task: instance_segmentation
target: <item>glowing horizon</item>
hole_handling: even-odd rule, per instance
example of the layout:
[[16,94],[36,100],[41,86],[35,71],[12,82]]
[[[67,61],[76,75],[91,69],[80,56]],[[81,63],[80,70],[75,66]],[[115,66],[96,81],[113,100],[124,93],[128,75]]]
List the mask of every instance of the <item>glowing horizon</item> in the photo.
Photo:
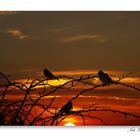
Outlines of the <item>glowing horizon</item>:
[[[139,107],[140,103],[140,97],[139,90],[133,90],[136,88],[131,88],[132,85],[140,89],[140,67],[139,63],[140,57],[140,41],[139,37],[140,27],[140,12],[138,11],[133,12],[125,11],[126,12],[118,11],[91,11],[85,12],[75,11],[71,12],[65,11],[46,11],[42,12],[36,11],[28,11],[24,12],[20,11],[11,12],[1,11],[0,18],[0,30],[1,42],[0,53],[1,51],[0,60],[1,67],[0,72],[4,73],[11,82],[19,83],[20,87],[11,85],[4,79],[3,75],[0,75],[0,94],[2,99],[4,96],[4,106],[10,103],[27,96],[27,103],[33,104],[34,101],[40,97],[43,97],[38,101],[46,106],[47,106],[54,97],[55,103],[54,101],[49,111],[44,113],[43,116],[52,115],[59,111],[68,101],[72,99],[73,107],[72,111],[76,111],[92,105],[93,104],[97,104],[99,108],[109,108],[136,114],[136,115],[140,115]],[[91,112],[98,117],[103,117],[110,125],[135,124],[140,124],[139,122],[130,116],[127,120],[117,113],[111,112]],[[121,80],[122,83],[128,84],[128,86],[115,84],[102,86],[94,89],[93,91],[87,91],[84,89],[90,89],[94,84],[98,85],[102,84],[102,80],[97,76],[98,70],[101,70],[108,74],[113,81],[117,81],[120,78],[129,73],[131,73],[129,76]],[[69,115],[59,125],[74,125],[78,126],[84,123],[82,116]],[[75,86],[69,84],[59,89],[58,87],[69,82],[70,78],[84,78],[90,76],[97,77],[86,80],[91,84],[86,84],[81,82],[77,83],[75,81]],[[87,125],[103,125],[103,123],[95,118],[90,119],[89,115],[85,120]],[[56,77],[60,80],[47,80],[43,73],[44,68],[47,68],[52,74],[48,75],[50,79]],[[42,108],[37,106],[37,110],[33,110],[33,115],[39,114],[42,110]],[[34,83],[36,86],[29,91],[29,85],[36,79]],[[1,84],[9,84],[7,89]],[[82,93],[77,99],[73,98]],[[49,96],[40,96],[43,94]],[[118,118],[115,119],[116,113]],[[33,100],[29,100],[31,96]],[[41,82],[37,84],[39,80]],[[49,112],[50,110],[54,113]]]

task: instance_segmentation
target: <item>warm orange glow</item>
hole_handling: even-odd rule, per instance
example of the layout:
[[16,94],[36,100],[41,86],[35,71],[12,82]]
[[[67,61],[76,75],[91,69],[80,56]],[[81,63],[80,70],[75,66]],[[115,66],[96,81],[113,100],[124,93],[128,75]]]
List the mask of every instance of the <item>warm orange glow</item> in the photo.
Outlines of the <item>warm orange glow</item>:
[[60,125],[65,126],[73,126],[77,125],[78,122],[77,117],[73,116],[68,116],[70,117],[65,118],[63,121]]
[[[69,71],[71,70],[67,71],[69,70],[65,71],[54,71],[53,73],[56,75],[68,75],[72,76],[77,75],[90,75],[88,74],[92,75],[96,75],[97,74],[99,70],[93,69],[89,69],[85,70],[75,70]],[[120,70],[122,71],[116,70],[106,70],[105,72],[110,74],[113,75],[117,75],[118,76],[119,75],[120,76],[125,73],[125,74],[129,72],[128,71],[124,71]]]
[[68,81],[69,80],[63,79],[59,79],[59,81],[57,80],[49,80],[47,81],[49,85],[56,86],[62,85]]
[[[34,87],[35,89],[39,88],[43,88],[45,84],[45,87],[55,86],[59,86],[64,84],[69,80],[64,79],[60,79],[58,80],[47,80],[42,83],[37,84],[39,81],[34,82],[33,85],[38,84]],[[26,86],[29,87],[32,81],[33,80],[22,79],[20,80],[16,80],[16,82],[25,83]]]
[[[72,77],[77,76],[77,77],[81,75],[90,75],[92,76],[97,74],[98,70],[77,70],[73,71],[57,71],[53,73],[58,76],[62,75],[66,75]],[[56,86],[62,85],[70,80],[66,79],[61,79],[61,77],[58,81],[57,79],[55,80],[47,80],[43,82],[45,85],[45,87]],[[116,70],[112,71],[106,70],[105,72],[115,81],[119,80],[119,76],[120,78],[124,73],[126,74],[129,72],[123,71],[114,71]],[[129,84],[139,84],[140,78],[140,77],[135,77],[133,74],[121,80],[121,82]],[[14,81],[16,82],[27,83],[25,84],[28,88],[29,87],[33,79],[27,80],[28,79],[22,79]],[[89,79],[95,84],[100,84],[101,82],[97,76],[95,79]],[[88,88],[89,85],[84,85],[84,87],[82,83],[79,83],[78,86],[77,86],[73,88],[77,88],[77,89],[82,87],[84,90],[84,88]],[[41,83],[33,88],[35,88],[35,89],[39,88],[43,88],[44,85]],[[36,81],[35,83],[34,81],[34,84],[39,82],[40,81]],[[109,88],[113,88],[111,87],[113,86],[109,87]],[[28,84],[27,82],[28,81]]]
[[[96,104],[98,109],[106,108],[109,109],[114,109],[122,111],[136,114],[140,114],[139,108],[140,102],[140,98],[138,93],[124,86],[120,85],[115,85],[114,83],[114,85],[103,87],[98,88],[94,90],[86,92],[81,95],[76,99],[73,102],[73,111],[75,111],[91,106],[92,104]],[[70,90],[66,88],[72,85],[67,85],[61,90],[56,91],[52,94],[43,97],[40,101],[41,103],[46,105],[50,103],[51,99],[55,97],[55,101],[52,105],[52,107],[56,107],[59,111],[63,105],[69,100],[83,90],[92,87],[89,85],[83,85],[83,83],[80,83]],[[139,124],[139,123],[135,118],[129,117],[125,120],[124,116],[118,113],[108,112],[98,112],[94,111],[91,115],[104,119],[104,121],[111,125],[124,124]],[[30,94],[30,95],[34,101],[36,99],[41,95],[37,93],[44,90],[44,85],[45,85],[46,89],[46,93],[54,89],[50,87],[52,86],[56,87],[64,84],[69,81],[67,80],[69,79],[61,79],[57,80],[45,80],[43,86],[42,82],[33,88],[31,93]],[[85,124],[80,116],[73,115],[69,115],[58,125],[63,126],[80,126]],[[13,90],[9,93],[9,94],[5,96],[5,99],[13,101],[19,98],[24,97],[23,91],[17,88]],[[137,84],[136,87],[140,87],[139,83],[140,79],[139,75],[138,77],[131,75],[128,77],[124,78],[121,82],[129,85],[133,85]],[[104,125],[102,122],[94,118],[88,118],[86,117],[84,121],[86,125]],[[73,79],[76,75],[77,77],[81,74],[95,74],[98,72],[90,71],[79,71],[79,73],[74,71],[74,72],[69,73]],[[123,73],[119,72],[116,73],[112,71],[111,73],[107,71],[109,75],[113,80],[117,81],[122,74]],[[33,80],[33,79],[28,80],[26,79],[22,79],[18,80],[14,80],[16,82],[22,83],[25,84],[28,88]],[[93,80],[93,83],[100,84],[101,82],[97,76],[95,80],[91,79],[89,80]],[[46,116],[53,115],[47,112],[42,115]],[[39,108],[38,108],[37,109],[38,114],[43,110]],[[55,112],[54,108],[52,108],[48,111]],[[40,81],[35,81],[34,84],[36,84]],[[31,111],[36,115],[35,110]],[[25,86],[21,87],[25,89]],[[67,75],[67,73],[66,73],[63,75]]]
[[63,126],[75,126],[75,124],[70,122],[68,123],[67,123]]

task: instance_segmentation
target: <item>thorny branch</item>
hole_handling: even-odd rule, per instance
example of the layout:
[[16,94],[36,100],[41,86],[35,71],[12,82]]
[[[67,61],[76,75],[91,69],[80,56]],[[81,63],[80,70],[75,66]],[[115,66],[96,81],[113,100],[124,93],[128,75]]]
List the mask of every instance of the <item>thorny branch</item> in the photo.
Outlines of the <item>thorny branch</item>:
[[[68,80],[64,83],[57,86],[53,86],[47,82],[49,81],[45,79],[43,80],[38,79],[34,79],[30,83],[28,79],[27,82],[23,83],[19,82],[13,82],[9,80],[9,79],[4,73],[0,72],[0,80],[2,79],[6,80],[5,84],[1,85],[0,86],[0,119],[3,121],[0,121],[0,125],[58,125],[66,118],[71,115],[75,115],[81,117],[82,121],[83,121],[83,125],[86,125],[86,118],[95,119],[99,120],[101,122],[105,125],[107,125],[107,124],[103,119],[93,115],[93,112],[110,112],[122,114],[127,119],[128,116],[130,116],[140,120],[140,116],[127,112],[123,112],[118,110],[108,109],[99,109],[97,105],[98,104],[92,104],[91,106],[85,107],[79,110],[72,110],[68,113],[63,113],[58,115],[58,117],[54,117],[59,113],[60,110],[55,107],[52,107],[52,105],[55,101],[56,97],[54,97],[51,99],[49,104],[45,105],[40,103],[39,101],[43,98],[48,96],[63,88],[72,90],[71,89],[74,87],[79,83],[90,86],[91,87],[85,88],[87,89],[82,90],[74,96],[68,101],[67,102],[73,101],[79,97],[79,96],[88,91],[93,91],[97,88],[108,86],[103,84],[95,84],[93,81],[99,76],[95,75],[91,76],[89,75],[82,77],[77,78],[73,78],[68,76],[61,76],[57,78],[66,79]],[[12,102],[7,100],[6,101],[5,95],[6,96],[11,92],[15,89],[18,89],[24,92],[23,97],[16,100]],[[115,81],[111,84],[109,86],[114,85],[121,85],[135,90],[140,91],[140,89],[134,86],[124,83],[120,82],[131,74],[130,72],[129,74],[119,77],[119,80]],[[34,99],[31,94],[34,90],[35,91],[37,86],[41,86],[42,92],[38,93],[38,97]],[[42,111],[38,114],[34,115],[32,111],[39,107]],[[92,82],[90,82],[86,80],[90,80]],[[49,87],[52,90],[48,90]]]

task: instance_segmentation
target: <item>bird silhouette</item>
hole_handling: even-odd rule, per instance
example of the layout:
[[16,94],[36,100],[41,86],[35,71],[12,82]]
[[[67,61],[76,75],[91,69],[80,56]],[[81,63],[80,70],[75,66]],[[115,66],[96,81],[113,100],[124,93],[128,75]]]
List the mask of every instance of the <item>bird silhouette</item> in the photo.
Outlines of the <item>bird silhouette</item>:
[[70,101],[64,105],[60,110],[60,112],[59,110],[60,114],[66,113],[66,114],[70,113],[71,109],[72,111],[73,105],[71,101]]
[[43,72],[44,72],[44,76],[45,76],[47,80],[53,80],[55,79],[60,80],[54,76],[49,70],[45,68]]
[[62,107],[56,115],[55,114],[51,123],[51,125],[53,125],[55,121],[56,120],[60,117],[62,117],[60,116],[64,114],[62,113],[69,114],[73,107],[73,105],[71,101],[68,102],[63,106]]
[[115,82],[108,76],[109,75],[103,72],[104,71],[99,71],[98,74],[100,81],[105,85],[113,84]]

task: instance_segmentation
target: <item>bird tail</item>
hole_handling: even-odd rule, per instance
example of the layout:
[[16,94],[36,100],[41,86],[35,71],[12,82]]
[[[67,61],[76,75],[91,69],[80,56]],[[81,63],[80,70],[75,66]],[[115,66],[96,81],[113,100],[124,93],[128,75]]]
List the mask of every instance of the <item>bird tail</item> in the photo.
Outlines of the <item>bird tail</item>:
[[55,79],[59,81],[59,78],[55,77]]

